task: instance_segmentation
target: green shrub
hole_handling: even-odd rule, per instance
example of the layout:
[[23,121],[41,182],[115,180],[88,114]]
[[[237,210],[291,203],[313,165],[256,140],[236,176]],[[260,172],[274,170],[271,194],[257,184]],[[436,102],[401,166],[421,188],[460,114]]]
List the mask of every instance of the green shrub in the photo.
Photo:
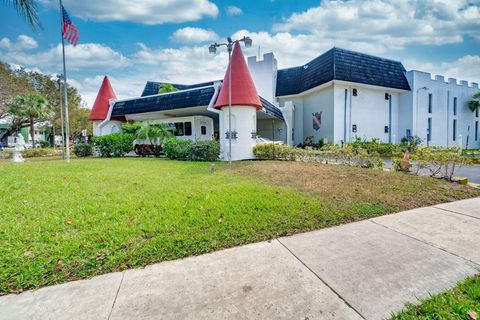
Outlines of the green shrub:
[[52,146],[50,142],[45,140],[40,140],[38,143],[40,144],[41,148],[48,148]]
[[410,138],[404,137],[401,140],[401,145],[405,147],[407,147],[410,152],[414,152],[421,144],[423,140],[419,137],[415,135],[413,136],[408,137]]
[[122,125],[122,132],[125,133],[132,134],[134,137],[140,129],[142,125],[142,123],[138,121],[131,123],[126,123]]
[[299,148],[292,148],[288,146],[270,143],[266,143],[262,144],[258,144],[254,147],[253,151],[254,155],[257,159],[265,159],[290,160],[294,161],[299,154],[307,153],[307,150]]
[[259,144],[254,147],[253,152],[257,159],[271,159],[293,161],[316,162],[327,163],[333,163],[366,168],[383,168],[383,162],[377,154],[371,154],[362,149],[357,149],[350,145],[346,145],[342,148],[335,145],[325,145],[319,150],[312,149],[292,148],[285,145]]
[[412,158],[415,162],[417,175],[421,170],[427,170],[431,177],[436,177],[446,179],[451,182],[457,168],[461,167],[461,166],[470,164],[473,162],[468,157],[462,156],[460,149],[456,147],[418,147],[418,148]]
[[405,145],[400,145],[380,142],[379,140],[374,138],[370,141],[363,141],[357,136],[354,141],[350,143],[346,143],[345,145],[351,145],[355,149],[361,149],[365,150],[370,154],[377,154],[381,156],[397,156],[401,155],[406,147]]
[[55,150],[52,148],[32,148],[30,149],[26,149],[22,151],[21,152],[21,153],[24,158],[41,157],[47,157],[56,155]]
[[1,152],[0,150],[0,159],[3,159],[10,158],[12,155],[11,151],[2,150]]
[[189,160],[192,149],[193,144],[191,140],[181,140],[174,138],[170,138],[163,141],[162,146],[164,153],[169,159],[176,160]]
[[206,141],[199,141],[193,142],[190,140],[180,140],[173,137],[162,140],[164,141],[162,143],[163,152],[169,159],[176,160],[203,161],[214,161],[218,160],[220,153],[220,148],[219,144],[216,140]]
[[220,151],[220,146],[217,140],[211,140],[209,141],[198,141],[193,143],[191,152],[190,156],[190,160],[195,161],[215,161],[219,159]]
[[73,153],[78,157],[85,157],[92,156],[93,152],[92,146],[90,144],[84,143],[79,143],[73,146]]
[[114,133],[112,134],[95,137],[93,139],[94,146],[97,147],[102,157],[120,157],[133,150],[133,143],[134,139],[133,135],[126,133]]

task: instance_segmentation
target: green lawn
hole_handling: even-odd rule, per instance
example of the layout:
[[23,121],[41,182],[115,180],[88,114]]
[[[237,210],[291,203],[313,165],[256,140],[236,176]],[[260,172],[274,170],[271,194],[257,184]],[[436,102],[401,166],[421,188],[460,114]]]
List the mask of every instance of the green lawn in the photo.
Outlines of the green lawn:
[[404,311],[393,316],[390,320],[406,320],[421,319],[428,320],[432,319],[453,320],[471,320],[480,319],[480,275],[466,280],[453,289],[441,294],[433,296],[429,299],[423,301],[421,305],[408,304]]
[[75,159],[69,164],[56,160],[44,159],[17,164],[0,161],[0,294],[4,294],[154,263],[160,261],[200,254],[219,249],[358,220],[414,207],[480,195],[478,191],[461,186],[440,181],[401,174],[335,166],[280,162],[246,162],[232,165],[217,164],[217,171],[210,175],[210,163],[177,162],[159,159],[139,158],[115,159]]

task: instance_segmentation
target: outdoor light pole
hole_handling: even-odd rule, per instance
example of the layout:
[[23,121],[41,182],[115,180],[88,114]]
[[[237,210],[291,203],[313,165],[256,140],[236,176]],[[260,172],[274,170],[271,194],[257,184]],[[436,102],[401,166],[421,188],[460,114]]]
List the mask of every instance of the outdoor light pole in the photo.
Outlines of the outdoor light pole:
[[231,79],[232,72],[231,63],[231,58],[234,44],[238,42],[244,42],[246,47],[248,48],[252,46],[252,38],[245,36],[241,39],[233,41],[229,36],[227,39],[228,43],[215,43],[209,46],[209,53],[214,54],[216,53],[216,49],[221,46],[226,46],[228,52],[229,58],[228,69],[229,67],[228,74],[229,79],[228,96],[229,103],[228,110],[228,135],[229,147],[227,156],[228,158],[229,164],[231,164],[231,145],[232,147],[231,141],[232,137],[231,124]]
[[[62,97],[62,91],[61,82],[63,78],[63,76],[61,75],[57,75],[57,81],[59,88],[60,97],[59,101],[61,122],[61,126],[62,146],[62,160],[66,159],[65,158],[65,147],[64,142],[65,138],[64,133],[64,121],[63,116]],[[55,144],[55,135],[54,137],[54,146]],[[55,125],[53,122],[53,126]]]

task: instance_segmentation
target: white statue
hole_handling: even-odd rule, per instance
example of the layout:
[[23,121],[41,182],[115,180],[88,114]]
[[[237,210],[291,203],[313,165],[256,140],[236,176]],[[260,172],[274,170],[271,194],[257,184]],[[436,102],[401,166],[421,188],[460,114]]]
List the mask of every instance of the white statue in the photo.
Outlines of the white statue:
[[20,163],[25,161],[21,153],[21,151],[25,150],[25,141],[22,135],[18,133],[14,139],[14,143],[12,144],[13,148],[11,149],[12,153],[12,162],[16,163]]

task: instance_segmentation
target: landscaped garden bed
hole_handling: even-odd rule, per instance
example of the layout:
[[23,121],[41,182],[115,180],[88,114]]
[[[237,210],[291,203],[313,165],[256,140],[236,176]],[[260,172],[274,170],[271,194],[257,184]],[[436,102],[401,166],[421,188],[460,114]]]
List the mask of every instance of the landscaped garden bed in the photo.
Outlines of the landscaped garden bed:
[[255,161],[229,164],[217,163],[217,169],[212,175],[209,162],[187,162],[150,158],[76,158],[69,164],[56,160],[31,161],[21,164],[13,164],[3,159],[0,163],[0,294],[4,294],[154,263],[160,261],[200,254],[228,247],[270,239],[285,235],[327,227],[412,208],[477,196],[480,192],[467,187],[438,180],[378,170],[297,162]]

